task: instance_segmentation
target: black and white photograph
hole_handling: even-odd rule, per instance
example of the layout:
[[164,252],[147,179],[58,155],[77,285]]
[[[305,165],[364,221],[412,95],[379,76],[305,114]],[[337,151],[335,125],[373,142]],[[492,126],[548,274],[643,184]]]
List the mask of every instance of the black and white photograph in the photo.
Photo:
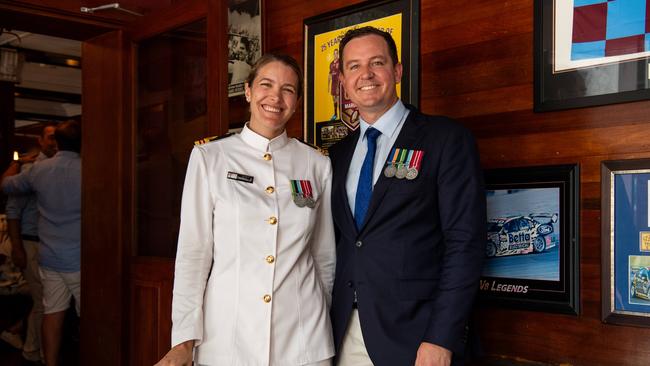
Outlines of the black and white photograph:
[[252,66],[261,55],[262,46],[261,41],[261,0],[229,0],[228,25],[228,74],[229,78],[228,91],[229,98],[230,97],[244,94],[244,83],[250,72]]

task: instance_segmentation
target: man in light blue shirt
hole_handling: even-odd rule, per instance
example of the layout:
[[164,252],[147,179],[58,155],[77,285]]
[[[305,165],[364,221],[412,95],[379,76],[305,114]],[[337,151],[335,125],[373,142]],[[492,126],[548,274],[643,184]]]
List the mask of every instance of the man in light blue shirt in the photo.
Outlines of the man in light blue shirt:
[[44,307],[43,328],[43,345],[45,353],[45,363],[49,366],[56,366],[61,340],[61,334],[65,312],[69,305],[71,297],[75,298],[76,312],[80,315],[80,239],[81,209],[81,160],[80,155],[81,129],[77,121],[67,121],[56,127],[55,136],[59,150],[52,158],[38,163],[26,172],[18,174],[19,163],[13,163],[2,177],[2,190],[7,194],[13,194],[35,192],[37,196],[37,203],[40,216],[38,224],[38,231],[40,242],[40,273],[43,286],[43,303]]
[[[24,276],[27,281],[33,305],[28,318],[26,339],[23,348],[23,357],[30,361],[37,362],[41,360],[41,330],[43,311],[42,286],[40,278],[38,262],[38,254],[39,242],[37,229],[39,217],[37,205],[37,199],[35,194],[17,194],[8,196],[6,208],[8,231],[12,246],[12,255],[13,261],[22,271]],[[38,139],[40,147],[35,163],[42,161],[53,156],[58,149],[54,135],[55,131],[55,125],[47,125],[43,129]],[[25,172],[29,170],[33,164],[31,162],[23,164],[20,171]]]

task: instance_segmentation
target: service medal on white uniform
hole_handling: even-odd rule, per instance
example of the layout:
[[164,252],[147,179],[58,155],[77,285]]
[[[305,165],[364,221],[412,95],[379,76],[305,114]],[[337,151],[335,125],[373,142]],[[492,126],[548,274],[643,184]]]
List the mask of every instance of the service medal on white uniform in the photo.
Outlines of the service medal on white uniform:
[[309,180],[291,180],[290,183],[294,203],[299,207],[304,207],[315,208],[315,202],[313,198],[313,191],[311,183]]

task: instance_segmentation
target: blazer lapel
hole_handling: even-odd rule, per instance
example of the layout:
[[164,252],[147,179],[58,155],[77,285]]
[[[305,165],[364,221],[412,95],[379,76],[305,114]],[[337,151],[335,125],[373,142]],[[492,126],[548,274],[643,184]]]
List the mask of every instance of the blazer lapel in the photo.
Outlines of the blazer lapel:
[[[411,109],[409,114],[394,144],[389,151],[396,147],[400,147],[400,148],[413,146],[418,136],[418,125],[415,120],[417,114],[419,114],[417,110]],[[379,177],[377,182],[373,188],[370,204],[362,228],[363,230],[377,209],[388,189],[395,180],[394,178],[386,178],[382,172]]]
[[344,210],[344,218],[345,226],[352,229],[356,237],[357,229],[349,203],[347,193],[346,184],[348,172],[355,149],[360,133],[360,129],[356,129],[345,142],[337,156],[338,164],[335,174],[339,175],[337,182],[337,187],[332,188],[338,192],[335,197],[345,203],[339,206]]

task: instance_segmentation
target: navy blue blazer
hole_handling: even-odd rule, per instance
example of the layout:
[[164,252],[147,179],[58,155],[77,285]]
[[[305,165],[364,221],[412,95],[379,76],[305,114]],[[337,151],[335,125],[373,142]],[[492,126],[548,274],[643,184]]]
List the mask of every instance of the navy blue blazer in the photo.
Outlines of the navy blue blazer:
[[415,180],[388,178],[382,173],[374,187],[369,208],[362,228],[358,231],[354,222],[345,187],[347,173],[359,134],[359,129],[329,149],[333,168],[332,207],[337,239],[337,263],[331,313],[336,347],[340,349],[353,306],[354,290],[357,294],[360,322],[367,350],[375,366],[413,366],[420,343],[426,341],[452,350],[455,356],[464,354],[467,336],[467,324],[478,286],[486,245],[486,215],[483,176],[474,139],[468,130],[446,117],[425,115],[408,105],[410,112],[393,147],[424,151],[420,173]]

